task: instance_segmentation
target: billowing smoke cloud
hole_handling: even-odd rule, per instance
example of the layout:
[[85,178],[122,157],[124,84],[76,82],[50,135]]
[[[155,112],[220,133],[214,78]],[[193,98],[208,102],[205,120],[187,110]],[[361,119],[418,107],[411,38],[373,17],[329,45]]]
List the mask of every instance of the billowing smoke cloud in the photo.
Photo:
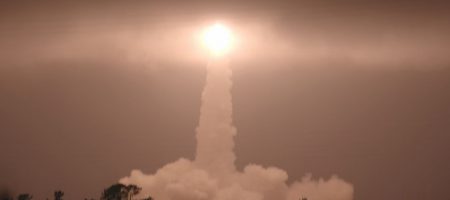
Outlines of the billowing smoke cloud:
[[283,200],[296,200],[302,197],[306,197],[315,200],[351,200],[353,196],[353,185],[335,176],[328,179],[313,180],[311,175],[306,175],[301,181],[297,181],[290,185],[286,183],[288,175],[284,170],[274,167],[265,167],[254,164],[247,165],[242,171],[238,171],[235,166],[234,142],[233,138],[236,134],[236,129],[232,125],[231,76],[231,71],[225,59],[214,59],[209,63],[206,84],[202,96],[201,114],[197,134],[197,144],[196,155],[194,161],[182,158],[159,169],[155,174],[147,175],[138,170],[133,170],[130,176],[121,179],[120,182],[127,184],[137,184],[143,188],[142,195],[152,195],[156,200]]

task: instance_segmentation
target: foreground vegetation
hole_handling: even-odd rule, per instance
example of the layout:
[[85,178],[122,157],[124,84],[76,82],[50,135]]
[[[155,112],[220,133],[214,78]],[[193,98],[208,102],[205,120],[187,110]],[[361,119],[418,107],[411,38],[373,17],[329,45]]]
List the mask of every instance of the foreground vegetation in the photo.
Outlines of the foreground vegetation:
[[[142,188],[141,188],[136,185],[130,184],[132,185],[126,185],[118,183],[112,185],[104,190],[101,195],[100,200],[155,200],[150,196],[149,196],[143,199],[138,199],[134,198],[135,196],[139,194]],[[0,200],[32,200],[33,198],[32,194],[26,193],[19,194],[16,198],[8,193],[3,193],[5,194],[0,194]],[[54,193],[54,200],[63,200],[64,194],[64,192],[60,190],[56,190]],[[93,198],[85,198],[85,200],[96,200]]]

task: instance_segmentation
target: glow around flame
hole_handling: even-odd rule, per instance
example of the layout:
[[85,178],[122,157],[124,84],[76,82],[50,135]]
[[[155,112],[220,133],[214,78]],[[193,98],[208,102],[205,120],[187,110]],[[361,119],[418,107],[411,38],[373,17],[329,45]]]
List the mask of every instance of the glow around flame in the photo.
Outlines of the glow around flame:
[[205,31],[203,35],[203,42],[206,47],[210,50],[213,55],[222,55],[229,52],[229,51],[231,47],[232,39],[232,35],[230,29],[224,25],[219,23],[217,23],[207,28]]

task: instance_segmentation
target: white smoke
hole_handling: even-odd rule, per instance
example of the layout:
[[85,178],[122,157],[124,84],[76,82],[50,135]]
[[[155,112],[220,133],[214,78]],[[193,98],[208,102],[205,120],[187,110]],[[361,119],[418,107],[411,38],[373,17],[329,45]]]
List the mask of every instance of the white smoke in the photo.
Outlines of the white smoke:
[[236,134],[236,129],[232,126],[231,75],[231,71],[225,58],[216,58],[209,63],[206,84],[202,96],[201,114],[196,136],[197,140],[196,158],[192,161],[182,158],[159,169],[155,174],[147,175],[138,170],[133,170],[130,176],[121,179],[120,182],[126,184],[135,184],[142,187],[142,195],[150,195],[158,200],[284,200],[298,200],[301,196],[313,200],[353,200],[353,186],[338,177],[334,176],[327,180],[322,179],[313,180],[309,174],[301,180],[290,185],[286,183],[288,175],[284,170],[274,167],[265,168],[259,165],[251,164],[245,167],[243,171],[237,171],[235,165],[234,142],[233,138]]

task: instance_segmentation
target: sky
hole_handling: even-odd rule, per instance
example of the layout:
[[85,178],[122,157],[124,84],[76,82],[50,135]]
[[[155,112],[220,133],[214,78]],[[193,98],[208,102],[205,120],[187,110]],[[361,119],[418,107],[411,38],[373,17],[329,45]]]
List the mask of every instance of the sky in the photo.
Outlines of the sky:
[[63,189],[68,199],[98,197],[103,189],[138,168],[149,174],[180,157],[193,158],[195,153],[195,129],[199,121],[202,90],[204,86],[208,59],[198,40],[198,33],[205,26],[220,19],[231,27],[239,40],[229,60],[233,73],[233,122],[238,132],[235,138],[236,165],[239,170],[250,163],[279,167],[289,172],[289,181],[298,180],[310,172],[313,177],[329,177],[335,174],[354,185],[354,199],[447,199],[450,195],[447,188],[450,183],[449,167],[450,111],[450,15],[447,11],[450,6],[444,1],[345,1],[197,1],[133,2],[97,1],[50,2],[17,1],[0,3],[0,157],[0,186],[15,193],[29,192],[39,199],[51,197],[54,189]]

